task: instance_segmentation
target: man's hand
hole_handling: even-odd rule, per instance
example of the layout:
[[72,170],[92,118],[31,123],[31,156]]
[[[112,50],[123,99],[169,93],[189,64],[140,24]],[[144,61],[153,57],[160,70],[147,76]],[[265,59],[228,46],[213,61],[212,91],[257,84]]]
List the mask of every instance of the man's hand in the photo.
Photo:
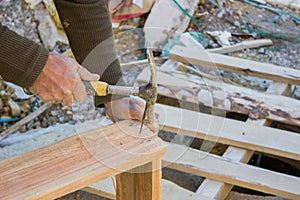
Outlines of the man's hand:
[[[105,104],[107,116],[114,122],[122,120],[131,119],[135,120],[142,121],[143,116],[146,104],[144,100],[138,97],[125,97],[115,100],[114,100]],[[159,126],[156,120],[153,124],[147,126],[149,129],[156,133],[158,131],[159,127]]]
[[44,68],[38,77],[30,88],[31,92],[39,96],[44,102],[59,103],[63,102],[65,106],[70,106],[74,101],[82,102],[86,97],[86,91],[85,87],[82,82],[82,80],[91,81],[95,81],[99,80],[100,76],[99,75],[90,73],[89,71],[77,63],[74,59],[56,54],[50,53],[49,57]]

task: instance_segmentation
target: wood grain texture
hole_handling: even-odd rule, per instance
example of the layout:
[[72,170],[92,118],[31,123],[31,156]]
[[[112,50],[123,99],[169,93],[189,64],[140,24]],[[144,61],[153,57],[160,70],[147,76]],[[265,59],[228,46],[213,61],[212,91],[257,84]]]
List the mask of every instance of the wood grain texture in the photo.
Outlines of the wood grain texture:
[[205,152],[175,144],[169,144],[167,153],[163,159],[163,165],[167,166],[174,169],[220,181],[239,186],[275,195],[286,198],[295,199],[300,199],[300,193],[299,187],[300,183],[300,178],[268,170],[234,161],[214,155]]
[[299,134],[274,128],[264,127],[253,124],[247,124],[247,123],[221,117],[214,116],[193,111],[190,111],[165,105],[157,104],[156,107],[156,112],[159,116],[159,124],[163,130],[179,133],[193,137],[238,147],[285,157],[297,160],[300,160],[300,150],[299,146],[300,136]]
[[162,177],[161,166],[161,160],[155,160],[147,164],[117,175],[116,178],[116,200],[157,200],[161,199],[161,181]]
[[300,85],[300,71],[295,69],[288,68],[282,67],[267,63],[263,63],[249,60],[232,57],[215,53],[208,53],[204,51],[197,51],[184,47],[176,46],[170,51],[169,58],[187,64],[191,64],[199,66],[202,66],[218,70],[217,69],[240,74],[254,76],[258,77],[272,80],[283,83]]
[[53,199],[80,189],[98,181],[150,162],[163,156],[166,149],[165,143],[149,130],[144,128],[142,134],[139,134],[140,123],[129,121],[124,121],[91,131],[79,134],[48,146],[19,156],[4,160],[0,162],[0,198],[5,199]]

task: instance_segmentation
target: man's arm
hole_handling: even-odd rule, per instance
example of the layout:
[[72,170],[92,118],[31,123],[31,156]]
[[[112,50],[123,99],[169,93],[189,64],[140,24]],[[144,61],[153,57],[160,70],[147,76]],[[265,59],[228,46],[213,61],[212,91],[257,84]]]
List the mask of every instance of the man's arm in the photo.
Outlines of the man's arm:
[[[59,14],[62,24],[67,35],[73,52],[77,61],[93,73],[99,74],[102,81],[112,84],[123,85],[122,73],[115,49],[110,15],[107,3],[107,0],[73,0],[69,1],[59,0],[54,0],[55,5]],[[96,98],[96,104],[108,102],[111,100],[111,96]]]
[[[71,48],[77,61],[93,73],[99,74],[101,80],[110,84],[123,85],[124,83],[122,76],[122,72],[115,48],[110,15],[107,3],[107,0],[54,0],[60,18],[69,40]],[[100,97],[96,98],[95,101],[96,105],[104,103],[109,117],[111,120],[116,121],[126,119],[131,119],[142,120],[145,103],[141,99],[135,98],[133,99],[128,97],[122,98],[120,96],[112,95],[114,96]],[[150,128],[154,131],[159,130],[155,124],[154,128]]]
[[0,42],[1,46],[0,51],[0,74],[3,79],[7,81],[12,82],[23,87],[27,87],[31,86],[41,72],[48,58],[49,53],[46,49],[32,41],[21,36],[10,30],[6,27],[0,24]]
[[0,51],[0,74],[3,79],[23,87],[30,87],[31,91],[40,97],[43,101],[47,102],[58,103],[63,102],[65,105],[70,106],[74,100],[83,101],[86,95],[86,90],[81,80],[98,80],[100,75],[92,74],[82,67],[73,59],[56,54],[51,54],[43,47],[17,34],[6,27],[0,25],[0,42],[1,46]]

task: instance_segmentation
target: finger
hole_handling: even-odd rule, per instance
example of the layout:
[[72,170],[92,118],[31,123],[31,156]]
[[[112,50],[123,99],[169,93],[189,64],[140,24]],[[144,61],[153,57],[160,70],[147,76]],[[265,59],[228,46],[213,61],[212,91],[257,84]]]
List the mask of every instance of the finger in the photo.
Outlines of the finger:
[[154,133],[158,133],[159,129],[159,125],[157,119],[156,121],[156,118],[152,124],[148,124],[147,127]]
[[64,102],[62,103],[66,106],[71,106],[73,104],[74,100],[72,93],[70,94],[65,95],[65,96],[62,101]]
[[98,74],[94,74],[90,72],[85,68],[81,66],[79,66],[78,71],[78,73],[81,79],[83,80],[92,81],[96,81],[100,79],[100,76]]
[[144,110],[146,105],[146,101],[145,100],[141,98],[136,96],[131,96],[133,97],[130,97],[129,103],[132,104],[136,104],[137,105]]
[[135,103],[130,103],[129,108],[129,110],[131,118],[137,120],[142,121],[144,112],[144,108],[143,104],[141,107],[139,104]]
[[112,107],[110,107],[106,106],[106,114],[109,119],[114,122],[118,121],[117,120],[116,118],[115,120],[115,118],[112,111]]
[[78,77],[76,82],[75,85],[73,92],[74,100],[79,102],[83,102],[86,97],[86,91],[85,87],[79,77]]
[[51,93],[44,90],[41,90],[37,92],[34,92],[34,94],[38,95],[40,99],[44,102],[53,102],[53,98],[52,97],[50,94]]
[[131,118],[134,119],[141,121],[142,121],[146,105],[146,104],[142,99],[138,98],[130,98],[129,102],[129,106],[130,114]]
[[[56,89],[55,91],[55,88],[51,88],[50,92],[51,91],[50,93],[49,91],[49,95],[51,96],[53,102],[57,103],[62,102],[63,97],[65,96],[64,91]],[[71,94],[70,90],[69,93]]]

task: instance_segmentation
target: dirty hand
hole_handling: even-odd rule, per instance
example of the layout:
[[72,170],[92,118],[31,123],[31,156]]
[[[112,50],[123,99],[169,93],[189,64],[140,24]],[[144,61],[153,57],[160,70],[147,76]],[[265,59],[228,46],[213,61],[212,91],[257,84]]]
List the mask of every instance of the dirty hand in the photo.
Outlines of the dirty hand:
[[82,102],[86,97],[86,90],[82,80],[93,81],[99,80],[99,75],[90,73],[89,71],[77,63],[74,59],[57,54],[53,53],[50,53],[47,61],[42,71],[33,84],[30,88],[31,92],[39,96],[44,102],[59,103],[63,102],[65,106],[70,106],[74,101]]
[[[105,104],[107,116],[114,122],[122,120],[130,119],[142,121],[143,116],[146,104],[144,100],[138,97],[125,97],[123,98],[117,99],[112,101]],[[159,126],[156,120],[155,120],[153,124],[147,125],[148,128],[155,133],[157,133],[158,132]]]

